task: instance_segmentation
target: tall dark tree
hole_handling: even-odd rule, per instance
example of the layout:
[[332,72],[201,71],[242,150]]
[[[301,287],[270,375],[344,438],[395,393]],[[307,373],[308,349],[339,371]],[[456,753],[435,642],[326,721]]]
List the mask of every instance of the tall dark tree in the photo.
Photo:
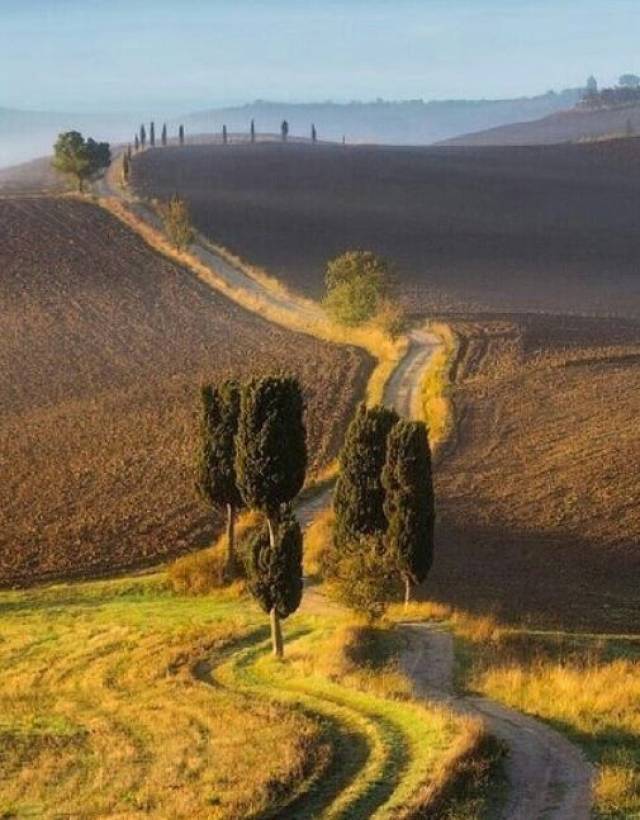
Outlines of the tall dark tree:
[[166,147],[167,145],[167,127],[166,123],[164,123],[162,128],[161,135],[161,142],[162,146]]
[[185,139],[184,125],[183,127],[182,123],[179,127],[179,143],[181,146],[184,145]]
[[340,471],[334,494],[335,525],[334,532],[336,547],[347,548],[365,536],[381,535],[386,531],[387,523],[384,511],[384,489],[380,478],[386,460],[387,438],[398,417],[394,411],[383,407],[368,408],[361,403],[348,429],[340,456]]
[[405,607],[410,600],[412,587],[425,579],[432,565],[435,512],[430,450],[426,425],[422,422],[399,420],[388,435],[386,460],[382,475],[382,484],[385,492],[384,511],[387,522],[385,545],[405,586]]
[[144,124],[143,123],[140,127],[140,144],[143,150],[145,148],[146,142],[146,129]]
[[315,124],[311,124],[311,140],[313,144],[317,143],[317,133],[316,129]]
[[289,125],[286,119],[281,123],[281,138],[283,142],[287,142],[289,134]]
[[75,177],[80,193],[84,188],[84,182],[103,169],[109,166],[111,159],[110,145],[105,142],[97,142],[91,138],[85,140],[80,132],[70,131],[59,135],[54,146],[54,155],[52,164],[58,171]]
[[227,544],[226,573],[229,578],[235,577],[237,569],[235,545],[235,523],[237,511],[242,507],[242,498],[236,483],[235,462],[235,437],[237,433],[240,404],[240,389],[236,382],[228,380],[218,386],[206,385],[202,389],[201,443],[197,468],[197,487],[202,497],[214,507],[227,510]]
[[149,139],[150,147],[155,147],[155,123],[152,121],[150,124],[149,135]]
[[132,149],[131,144],[128,144],[127,146],[126,153],[129,160],[131,160],[132,156]]
[[140,140],[138,134],[136,133],[134,137],[134,148],[136,152],[138,152],[140,147]]
[[226,124],[222,126],[222,141],[224,145],[228,145],[228,132]]
[[250,141],[252,144],[256,142],[256,134],[255,123],[254,119],[251,119],[250,128]]
[[302,598],[303,584],[302,558],[303,552],[303,540],[301,527],[288,507],[282,514],[279,525],[278,540],[273,548],[267,526],[256,533],[249,544],[247,559],[247,575],[249,589],[264,611],[270,615],[272,630],[274,654],[278,657],[283,657],[283,643],[280,619],[285,619],[299,607]]
[[[236,448],[235,466],[238,485],[245,504],[250,508],[262,511],[266,517],[270,549],[275,552],[279,547],[280,539],[279,527],[284,506],[291,502],[303,486],[307,462],[306,433],[304,422],[304,401],[298,380],[288,376],[274,376],[251,380],[242,391]],[[281,643],[279,614],[275,605],[270,612],[274,650],[279,655]]]

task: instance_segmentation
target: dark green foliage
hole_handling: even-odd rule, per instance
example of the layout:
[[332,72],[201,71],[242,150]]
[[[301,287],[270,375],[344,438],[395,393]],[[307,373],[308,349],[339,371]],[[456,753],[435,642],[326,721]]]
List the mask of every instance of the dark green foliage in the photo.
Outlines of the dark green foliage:
[[222,141],[225,146],[228,142],[228,135],[227,126],[223,124],[222,131]]
[[237,509],[242,506],[242,498],[236,484],[235,461],[235,437],[237,432],[240,403],[240,387],[234,380],[222,382],[219,386],[203,385],[201,393],[202,407],[201,430],[201,444],[197,468],[197,487],[201,495],[213,505],[219,507],[231,505]]
[[361,403],[348,429],[340,456],[340,474],[337,481],[334,497],[335,521],[335,540],[338,547],[345,547],[364,536],[379,535],[386,531],[386,518],[384,512],[384,491],[381,481],[381,474],[386,460],[387,438],[398,417],[394,411],[383,407],[368,408]]
[[275,548],[271,547],[268,526],[264,527],[253,534],[248,546],[246,558],[246,571],[249,589],[264,611],[269,614],[274,608],[279,617],[284,619],[297,610],[301,601],[303,586],[302,557],[303,538],[300,525],[288,507],[281,519],[278,529],[278,536]]
[[288,138],[289,132],[289,125],[287,121],[288,120],[283,120],[282,124],[281,125],[281,137],[283,142],[286,142]]
[[327,291],[347,282],[351,282],[358,278],[363,277],[373,282],[380,295],[386,295],[390,289],[392,278],[392,272],[388,262],[371,251],[354,250],[346,252],[328,263],[325,278]]
[[80,132],[73,131],[60,134],[54,146],[54,154],[53,165],[57,170],[75,177],[78,183],[78,188],[82,192],[84,181],[90,178],[99,171],[107,167],[111,161],[110,145],[105,142],[99,143],[90,138],[85,140]]
[[317,141],[317,133],[316,129],[315,124],[311,124],[311,140],[314,145]]
[[141,124],[140,129],[140,143],[143,150],[146,144],[146,129],[144,124]]
[[132,154],[132,148],[130,143],[129,145],[128,143],[126,152],[127,156],[128,159],[131,160]]
[[184,126],[180,124],[179,129],[179,143],[181,146],[184,145],[185,139]]
[[167,128],[166,123],[164,123],[162,128],[161,137],[161,142],[162,146],[166,146],[167,144]]
[[153,121],[150,124],[149,137],[150,147],[155,147],[155,125]]
[[269,517],[277,517],[280,507],[293,499],[303,486],[307,462],[306,433],[304,422],[304,403],[301,388],[296,378],[287,376],[275,376],[255,379],[248,383],[242,392],[236,449],[236,470],[238,485],[246,505],[251,508],[264,511]]
[[138,134],[135,134],[134,139],[134,148],[136,152],[138,152],[140,147],[140,140]]
[[250,142],[255,144],[256,138],[255,122],[253,118],[251,121],[250,128]]
[[431,567],[433,558],[433,538],[435,515],[430,451],[426,426],[423,422],[400,420],[395,424],[388,437],[386,461],[382,474],[382,484],[385,492],[384,511],[388,524],[385,542],[409,593],[410,586],[421,582],[425,579]]

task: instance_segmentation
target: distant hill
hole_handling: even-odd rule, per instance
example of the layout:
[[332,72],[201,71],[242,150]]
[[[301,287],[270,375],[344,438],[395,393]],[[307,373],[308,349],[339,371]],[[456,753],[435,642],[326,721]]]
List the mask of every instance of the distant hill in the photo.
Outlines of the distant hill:
[[247,131],[252,118],[259,132],[277,132],[283,119],[288,119],[292,135],[308,135],[312,121],[316,124],[320,139],[339,141],[344,134],[349,142],[397,144],[428,144],[467,132],[490,128],[508,123],[533,120],[575,105],[583,93],[581,89],[569,89],[560,93],[550,92],[536,97],[499,100],[455,100],[426,102],[419,100],[400,102],[377,101],[369,103],[353,102],[346,104],[332,103],[286,103],[259,101],[241,106],[197,112],[185,118],[185,126],[191,133],[219,131],[224,123],[233,132]]
[[520,122],[467,134],[443,141],[442,144],[468,146],[535,145],[582,141],[610,136],[621,136],[626,134],[630,125],[634,134],[640,134],[640,104],[610,108],[591,109],[583,107],[575,107],[571,110],[558,112],[534,121]]

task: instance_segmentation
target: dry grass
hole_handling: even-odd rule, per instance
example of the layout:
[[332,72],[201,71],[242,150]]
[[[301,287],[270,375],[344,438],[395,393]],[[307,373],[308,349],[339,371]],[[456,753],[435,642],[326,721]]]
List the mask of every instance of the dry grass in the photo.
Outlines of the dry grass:
[[637,579],[640,566],[636,535],[640,529],[637,464],[640,457],[640,438],[636,421],[640,373],[640,326],[632,322],[593,319],[528,317],[454,322],[454,330],[459,339],[459,351],[452,370],[456,425],[454,440],[437,467],[436,486],[439,516],[435,565],[426,586],[430,598],[481,614],[495,614],[504,620],[598,631],[635,632],[640,629]]
[[78,200],[9,199],[0,201],[0,387],[4,399],[0,411],[0,450],[11,469],[5,472],[0,489],[0,580],[27,581],[46,575],[79,574],[152,563],[212,542],[219,522],[196,498],[192,476],[193,447],[196,440],[199,384],[233,374],[237,378],[285,367],[304,382],[312,471],[332,462],[369,372],[368,361],[354,348],[339,348],[308,336],[290,333],[245,312],[191,275],[150,251],[140,239],[100,209]]
[[433,353],[422,379],[421,398],[423,417],[428,426],[430,443],[436,450],[446,443],[452,432],[455,423],[454,412],[451,397],[450,373],[457,356],[458,341],[451,327],[443,322],[431,322],[428,329],[440,339],[440,347]]

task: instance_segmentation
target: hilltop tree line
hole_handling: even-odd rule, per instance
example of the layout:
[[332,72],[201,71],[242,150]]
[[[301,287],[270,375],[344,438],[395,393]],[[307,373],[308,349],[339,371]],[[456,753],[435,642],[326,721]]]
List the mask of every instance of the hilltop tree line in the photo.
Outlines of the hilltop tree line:
[[597,81],[593,76],[589,77],[582,102],[585,107],[592,108],[603,108],[616,107],[640,103],[640,76],[630,73],[620,76],[617,86],[599,89]]

